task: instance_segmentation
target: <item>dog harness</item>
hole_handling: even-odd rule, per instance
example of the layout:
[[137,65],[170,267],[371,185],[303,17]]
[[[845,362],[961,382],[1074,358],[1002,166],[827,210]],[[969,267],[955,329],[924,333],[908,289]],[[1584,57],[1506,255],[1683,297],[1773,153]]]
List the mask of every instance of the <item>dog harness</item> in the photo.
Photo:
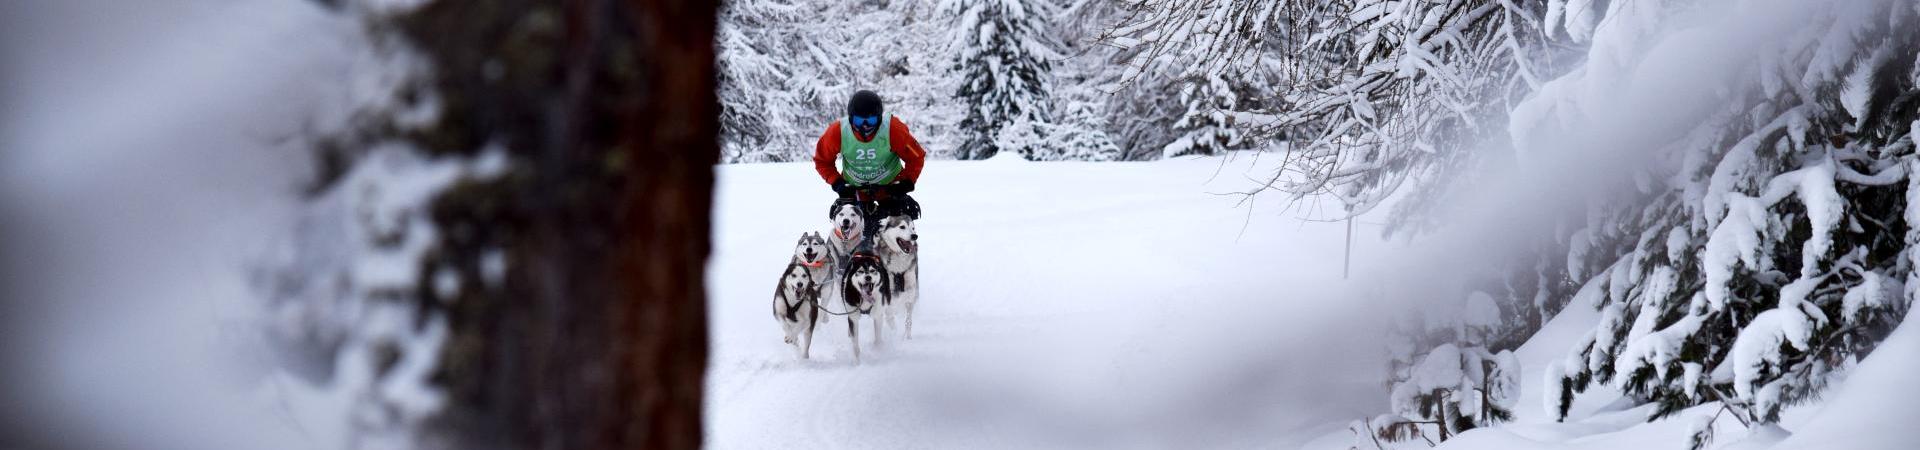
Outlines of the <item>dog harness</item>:
[[[819,294],[817,285],[810,288],[802,287],[793,291],[794,298],[788,298],[789,286],[783,281],[776,291],[776,296],[784,307],[784,318],[789,321],[799,321],[797,314],[801,307],[811,303],[817,308]],[[782,275],[783,280],[795,270],[791,264]],[[808,275],[809,285],[812,285],[811,277]],[[776,311],[777,315],[782,313]]]
[[833,233],[837,239],[844,241],[851,241],[859,238],[860,236],[856,234],[850,236],[845,234],[838,228],[833,228]]
[[[844,312],[836,311],[826,307],[824,303],[815,301],[816,307],[821,311],[831,315],[844,316],[859,313],[860,310],[858,306],[848,305],[850,309]],[[854,261],[863,260],[870,260],[877,264],[882,264],[884,271],[884,266],[880,259],[875,255],[867,253],[854,253],[849,256],[848,268],[850,269]],[[843,301],[848,292],[844,290],[841,293]],[[846,274],[840,274],[843,278]]]
[[891,114],[882,116],[882,128],[876,132],[873,141],[862,142],[857,138],[850,123],[843,120],[840,127],[841,133],[840,148],[841,171],[849,186],[885,185],[891,183],[904,166],[902,160],[893,152],[890,139],[892,118]]
[[783,303],[785,306],[784,318],[788,321],[798,321],[797,313],[800,306],[806,303],[804,299],[800,299],[799,301],[791,301],[794,299],[785,299],[784,292],[783,293]]

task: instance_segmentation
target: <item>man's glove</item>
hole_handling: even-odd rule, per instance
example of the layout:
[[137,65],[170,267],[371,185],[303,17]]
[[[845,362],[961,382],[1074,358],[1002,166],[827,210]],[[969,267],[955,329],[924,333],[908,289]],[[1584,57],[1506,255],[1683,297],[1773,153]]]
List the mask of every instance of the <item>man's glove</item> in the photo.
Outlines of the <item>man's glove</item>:
[[830,186],[833,191],[843,196],[849,192],[849,186],[843,178],[832,182]]
[[915,189],[915,183],[911,180],[897,180],[890,187],[890,194],[899,195],[910,193]]

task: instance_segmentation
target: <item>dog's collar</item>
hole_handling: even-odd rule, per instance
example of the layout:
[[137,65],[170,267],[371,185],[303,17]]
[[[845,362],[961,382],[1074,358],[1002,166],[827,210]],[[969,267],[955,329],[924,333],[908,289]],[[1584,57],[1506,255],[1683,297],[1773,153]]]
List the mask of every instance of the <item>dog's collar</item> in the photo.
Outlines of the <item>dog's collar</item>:
[[823,258],[822,260],[810,263],[803,261],[798,263],[804,266],[811,268],[816,269],[820,268],[824,266],[826,261]]

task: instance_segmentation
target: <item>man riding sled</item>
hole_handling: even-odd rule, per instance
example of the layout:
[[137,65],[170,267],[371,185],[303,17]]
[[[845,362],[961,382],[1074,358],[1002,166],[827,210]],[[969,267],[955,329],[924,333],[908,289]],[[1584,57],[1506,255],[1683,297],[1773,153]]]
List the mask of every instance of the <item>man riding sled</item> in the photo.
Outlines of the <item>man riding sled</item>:
[[917,220],[920,216],[919,204],[907,193],[912,192],[923,166],[926,152],[910,133],[906,124],[898,118],[885,113],[881,98],[873,91],[861,90],[852,95],[848,103],[846,117],[830,124],[817,143],[814,159],[817,171],[839,196],[834,207],[847,203],[859,204],[865,213],[865,230],[878,230],[880,218],[903,215]]

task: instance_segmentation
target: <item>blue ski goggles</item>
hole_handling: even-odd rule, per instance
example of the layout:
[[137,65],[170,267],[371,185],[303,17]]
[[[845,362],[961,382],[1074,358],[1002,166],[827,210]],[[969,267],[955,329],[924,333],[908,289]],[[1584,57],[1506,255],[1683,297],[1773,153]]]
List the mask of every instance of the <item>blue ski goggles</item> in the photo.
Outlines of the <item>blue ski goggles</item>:
[[877,127],[882,119],[878,116],[850,116],[850,122],[854,127],[866,129]]

